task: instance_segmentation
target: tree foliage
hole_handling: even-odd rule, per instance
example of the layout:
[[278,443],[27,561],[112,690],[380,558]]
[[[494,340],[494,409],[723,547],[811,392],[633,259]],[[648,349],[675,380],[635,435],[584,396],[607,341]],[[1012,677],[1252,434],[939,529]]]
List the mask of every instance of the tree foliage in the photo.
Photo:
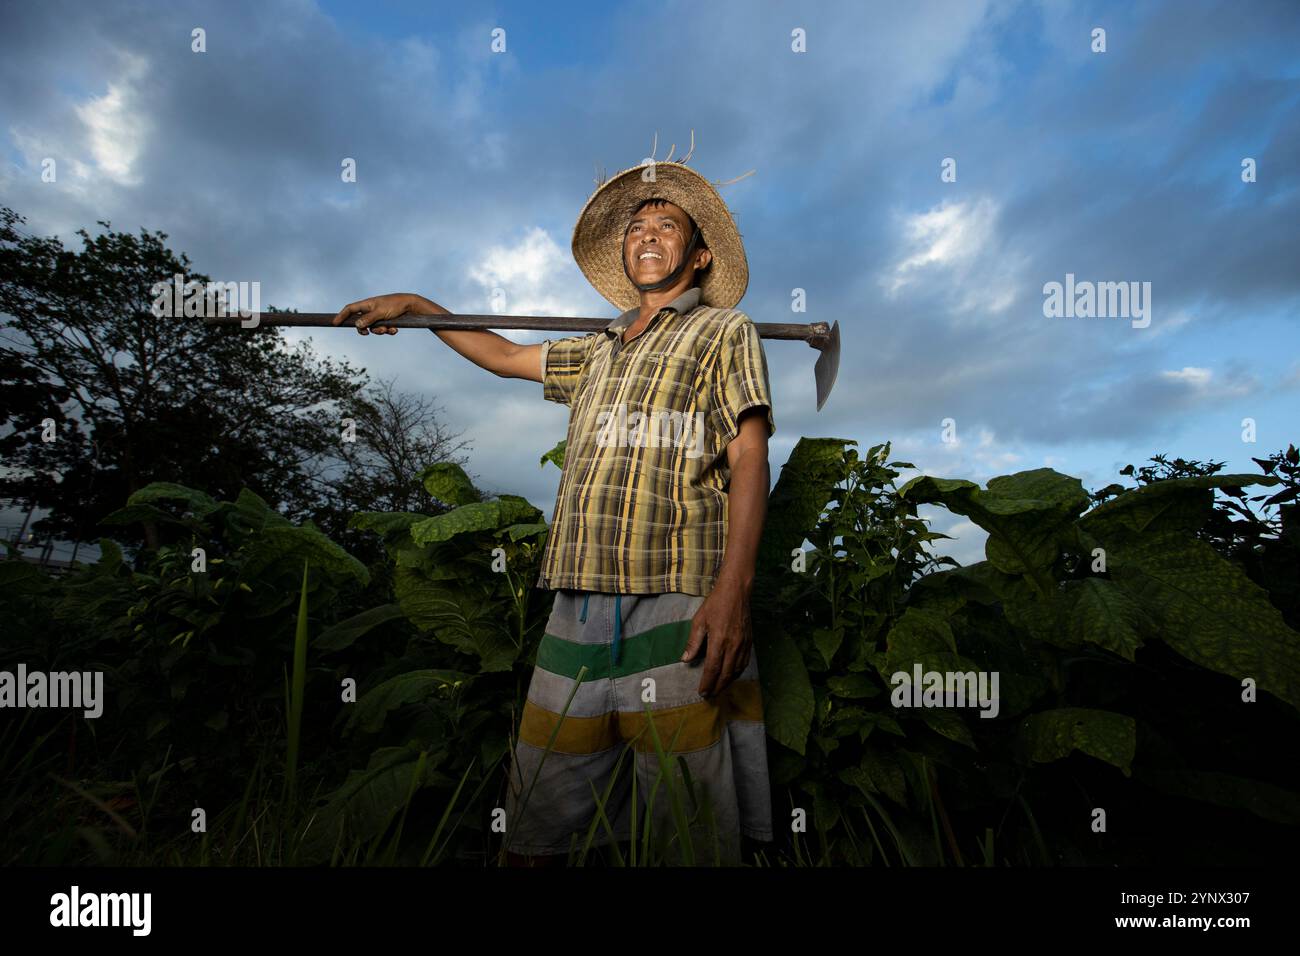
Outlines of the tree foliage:
[[[11,426],[0,445],[8,470],[0,479],[0,494],[51,511],[35,530],[76,541],[100,536],[99,520],[135,492],[159,480],[199,488],[215,496],[234,498],[245,487],[292,519],[311,519],[343,537],[348,515],[360,508],[406,508],[414,501],[414,469],[458,451],[425,398],[397,393],[388,382],[374,387],[348,363],[318,356],[307,341],[290,347],[279,327],[206,326],[199,318],[155,316],[153,286],[179,275],[202,284],[210,277],[190,270],[190,260],[168,249],[164,232],[118,233],[104,220],[98,236],[78,229],[84,248],[70,252],[56,239],[25,235],[15,211],[0,211],[0,397],[4,397],[1,425]],[[166,541],[166,528],[149,521],[113,530],[122,542],[146,541],[153,548]],[[356,421],[356,443],[343,442],[343,418]],[[42,421],[54,422],[55,441],[43,441]]]

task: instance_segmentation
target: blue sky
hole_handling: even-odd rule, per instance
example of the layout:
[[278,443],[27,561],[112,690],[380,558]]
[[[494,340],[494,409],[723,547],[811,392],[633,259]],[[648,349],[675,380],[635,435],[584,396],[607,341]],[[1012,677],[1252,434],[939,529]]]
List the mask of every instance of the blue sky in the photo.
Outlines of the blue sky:
[[[599,167],[612,174],[676,143],[678,159],[695,131],[693,167],[715,181],[756,173],[720,190],[743,232],[752,278],[741,308],[756,321],[840,321],[844,339],[840,381],[823,412],[814,412],[813,351],[797,343],[767,342],[774,397],[773,479],[799,435],[894,441],[894,454],[926,473],[977,480],[1048,465],[1098,489],[1155,454],[1227,461],[1229,471],[1257,472],[1251,460],[1300,440],[1297,394],[1300,384],[1300,3],[1069,3],[965,1],[948,3],[228,3],[32,4],[8,9],[0,42],[0,201],[28,217],[27,229],[78,245],[74,230],[107,218],[117,230],[157,229],[215,280],[261,282],[263,304],[326,312],[369,294],[416,291],[455,311],[488,312],[491,289],[505,288],[509,312],[609,316],[617,312],[586,283],[570,255],[571,231]],[[448,425],[472,442],[470,469],[489,490],[524,494],[550,513],[559,472],[535,463],[564,434],[568,409],[542,401],[540,384],[501,380],[469,364],[426,332],[367,338],[333,330],[312,335],[316,347],[439,400]],[[1151,283],[1151,325],[1136,329],[1127,318],[1045,318],[1043,286],[1070,273],[1079,281]],[[930,510],[960,561],[979,560],[983,536],[964,521]],[[40,161],[59,159],[59,183],[40,182]],[[357,159],[358,183],[339,181],[342,158]],[[190,52],[192,28],[206,29],[208,53]],[[806,289],[808,313],[790,315],[794,288]],[[1241,182],[1244,157],[1256,160],[1257,181]],[[1255,420],[1257,443],[1242,442],[1242,419]],[[944,158],[956,160],[956,182],[940,180]],[[493,29],[505,29],[506,52],[491,51]],[[1106,52],[1090,50],[1096,27],[1106,30]],[[794,29],[806,32],[806,53],[791,51]],[[943,420],[955,420],[957,442],[943,442]]]

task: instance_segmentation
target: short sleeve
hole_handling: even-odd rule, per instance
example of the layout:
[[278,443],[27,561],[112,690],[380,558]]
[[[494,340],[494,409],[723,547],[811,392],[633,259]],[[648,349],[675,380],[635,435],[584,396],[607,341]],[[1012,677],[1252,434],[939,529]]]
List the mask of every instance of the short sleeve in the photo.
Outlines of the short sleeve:
[[721,430],[724,447],[734,439],[739,430],[739,418],[746,409],[757,406],[765,406],[769,437],[775,432],[775,428],[766,358],[756,325],[746,317],[726,334],[720,347],[714,393],[717,427]]
[[575,393],[580,374],[596,338],[595,332],[580,336],[574,336],[553,340],[547,340],[542,343],[541,361],[543,392],[543,399],[569,405]]

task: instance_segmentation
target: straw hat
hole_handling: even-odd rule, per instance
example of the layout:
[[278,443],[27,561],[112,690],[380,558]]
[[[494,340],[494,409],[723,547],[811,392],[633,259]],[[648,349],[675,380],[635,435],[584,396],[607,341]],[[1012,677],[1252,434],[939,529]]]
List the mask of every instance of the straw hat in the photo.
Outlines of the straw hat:
[[626,273],[623,255],[624,237],[634,208],[646,199],[661,198],[676,204],[692,218],[713,257],[710,266],[698,276],[702,305],[731,309],[742,299],[748,283],[748,266],[740,234],[732,216],[713,184],[685,164],[689,154],[679,162],[651,160],[620,172],[599,185],[585,205],[575,225],[572,242],[573,253],[579,267],[599,293],[623,312],[640,304],[640,292]]

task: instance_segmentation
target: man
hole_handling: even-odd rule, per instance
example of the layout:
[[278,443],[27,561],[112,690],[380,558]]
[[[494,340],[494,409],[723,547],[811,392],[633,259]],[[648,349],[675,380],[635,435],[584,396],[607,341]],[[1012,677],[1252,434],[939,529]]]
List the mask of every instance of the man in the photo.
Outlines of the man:
[[[575,834],[581,846],[611,775],[614,787],[592,842],[606,844],[605,821],[618,841],[630,839],[630,788],[629,755],[637,776],[637,832],[643,831],[647,798],[654,788],[652,825],[660,840],[677,832],[653,739],[671,752],[672,769],[688,814],[706,806],[726,861],[738,862],[742,837],[772,840],[765,734],[748,606],[769,486],[767,443],[774,427],[765,355],[753,321],[735,308],[748,283],[747,261],[734,221],[712,184],[680,162],[624,170],[596,189],[580,215],[572,237],[575,259],[596,290],[624,311],[605,331],[521,346],[489,331],[435,331],[451,348],[499,376],[541,381],[545,398],[571,406],[564,466],[538,584],[557,591],[528,694],[513,762],[506,812],[508,857],[512,864],[560,860]],[[357,331],[395,334],[383,321],[405,312],[448,314],[446,309],[420,296],[394,295],[349,304],[334,319],[336,325],[358,312]],[[701,842],[696,859],[712,859]]]

